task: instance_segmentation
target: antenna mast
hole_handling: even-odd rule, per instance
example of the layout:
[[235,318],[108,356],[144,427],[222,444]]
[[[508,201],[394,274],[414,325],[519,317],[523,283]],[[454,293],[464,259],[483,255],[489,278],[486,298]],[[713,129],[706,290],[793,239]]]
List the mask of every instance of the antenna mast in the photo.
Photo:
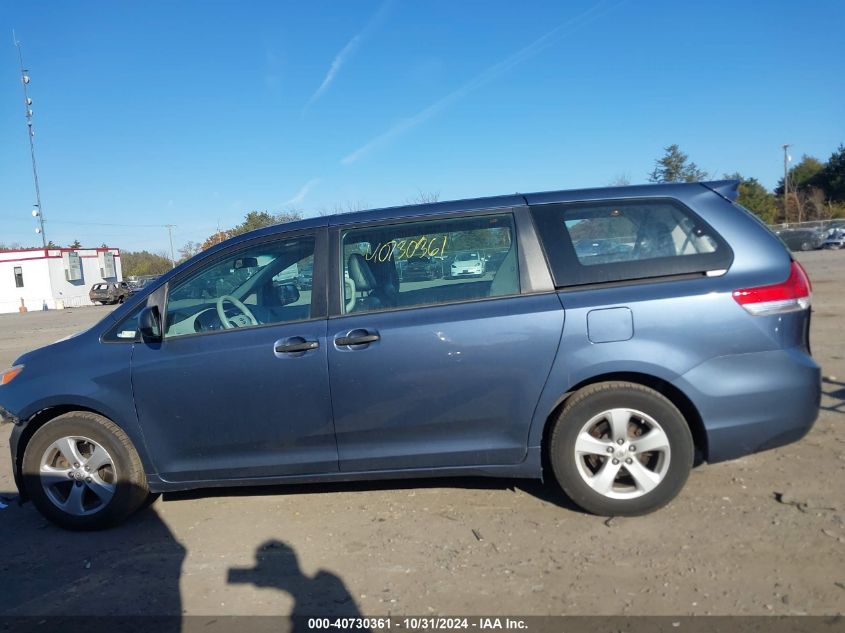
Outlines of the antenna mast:
[[35,190],[36,200],[35,206],[33,210],[33,214],[38,220],[39,225],[35,231],[41,235],[43,247],[47,249],[47,242],[44,227],[44,219],[40,196],[39,178],[38,178],[34,140],[32,100],[29,96],[28,91],[28,86],[30,82],[30,78],[24,65],[21,43],[17,39],[13,29],[13,39],[18,52],[20,65],[21,79],[24,94],[25,116],[27,123],[28,134]]

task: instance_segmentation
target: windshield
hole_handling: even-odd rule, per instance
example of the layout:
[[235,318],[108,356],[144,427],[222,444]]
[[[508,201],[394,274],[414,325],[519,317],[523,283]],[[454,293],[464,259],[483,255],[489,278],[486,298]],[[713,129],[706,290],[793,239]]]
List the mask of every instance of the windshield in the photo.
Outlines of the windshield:
[[456,256],[456,261],[464,261],[475,260],[479,259],[478,253],[461,253]]

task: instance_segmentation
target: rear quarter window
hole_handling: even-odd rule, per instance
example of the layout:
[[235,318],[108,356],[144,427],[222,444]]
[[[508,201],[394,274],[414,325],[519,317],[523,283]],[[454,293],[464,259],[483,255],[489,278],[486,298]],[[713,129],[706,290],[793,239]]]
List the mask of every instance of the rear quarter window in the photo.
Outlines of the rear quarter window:
[[733,255],[725,240],[691,210],[677,201],[665,199],[643,199],[540,205],[531,206],[531,212],[557,287],[575,285],[624,281],[657,277],[700,273],[729,268]]

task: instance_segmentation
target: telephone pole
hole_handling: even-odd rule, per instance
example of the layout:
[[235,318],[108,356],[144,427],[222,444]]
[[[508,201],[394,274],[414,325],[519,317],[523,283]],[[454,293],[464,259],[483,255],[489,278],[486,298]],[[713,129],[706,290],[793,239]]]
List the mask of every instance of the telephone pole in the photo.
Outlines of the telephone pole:
[[163,226],[165,226],[168,230],[170,244],[171,262],[173,268],[176,265],[174,251],[172,236],[172,229],[178,225],[171,224],[167,224]]
[[788,213],[788,167],[789,157],[788,150],[791,145],[785,143],[782,147],[784,152],[784,177],[783,181],[784,185],[784,219],[787,224],[789,220]]
[[34,132],[32,119],[33,113],[31,108],[32,100],[28,94],[28,86],[31,81],[23,62],[21,43],[17,39],[13,30],[13,39],[18,52],[25,107],[25,115],[27,122],[28,134],[36,199],[35,206],[33,210],[33,214],[38,220],[39,225],[35,231],[41,235],[43,247],[47,249],[47,242],[44,227],[43,211],[40,196],[40,190],[37,170],[35,149],[34,144]]

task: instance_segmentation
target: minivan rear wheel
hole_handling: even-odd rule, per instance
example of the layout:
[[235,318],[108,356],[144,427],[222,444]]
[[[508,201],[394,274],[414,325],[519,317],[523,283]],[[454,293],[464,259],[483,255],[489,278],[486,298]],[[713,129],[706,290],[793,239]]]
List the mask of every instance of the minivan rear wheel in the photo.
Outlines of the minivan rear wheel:
[[694,446],[689,427],[680,411],[665,397],[653,389],[635,383],[607,382],[588,386],[570,396],[556,422],[550,438],[549,457],[556,478],[566,494],[583,509],[602,516],[634,516],[648,513],[665,505],[679,493],[686,481],[693,463]]
[[54,418],[36,431],[26,446],[22,464],[23,486],[36,507],[46,518],[63,528],[73,530],[97,530],[117,524],[137,509],[147,500],[149,492],[141,462],[130,440],[122,430],[106,418],[89,412],[72,412]]

